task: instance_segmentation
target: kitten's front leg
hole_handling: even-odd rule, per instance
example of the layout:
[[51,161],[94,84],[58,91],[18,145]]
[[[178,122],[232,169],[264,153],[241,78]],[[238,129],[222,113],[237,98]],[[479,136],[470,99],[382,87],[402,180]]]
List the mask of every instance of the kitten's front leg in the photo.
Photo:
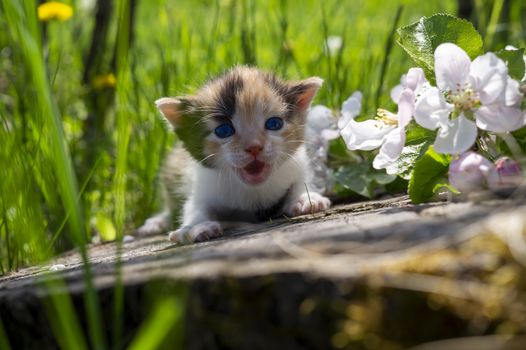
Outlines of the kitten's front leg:
[[218,237],[222,235],[222,229],[219,222],[215,221],[206,221],[198,223],[192,226],[183,226],[178,229],[174,231],[169,232],[169,239],[174,242],[181,244],[189,244],[197,242],[201,242],[209,240]]
[[147,219],[142,226],[135,230],[135,234],[140,235],[138,236],[152,235],[164,233],[168,231],[170,227],[171,217],[170,212],[167,208],[166,210]]
[[207,211],[207,210],[195,205],[191,199],[184,205],[183,224],[177,230],[169,232],[169,239],[174,242],[181,244],[188,244],[205,241],[221,236],[223,232],[219,222],[211,220]]
[[296,216],[315,213],[328,209],[331,205],[331,201],[327,198],[315,192],[305,192],[300,195],[296,200],[292,202],[287,206],[285,210],[285,214],[291,216]]

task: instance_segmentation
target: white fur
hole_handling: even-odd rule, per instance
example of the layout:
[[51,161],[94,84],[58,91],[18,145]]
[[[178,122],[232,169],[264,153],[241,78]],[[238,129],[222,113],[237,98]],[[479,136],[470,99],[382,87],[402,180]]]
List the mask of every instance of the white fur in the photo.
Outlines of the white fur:
[[[186,198],[182,211],[182,224],[178,229],[169,233],[169,239],[179,243],[188,243],[210,239],[222,235],[222,227],[218,220],[257,220],[262,213],[283,203],[282,212],[271,215],[285,214],[291,216],[301,215],[323,210],[330,206],[330,201],[321,195],[308,190],[306,184],[310,179],[310,164],[303,141],[305,113],[322,82],[320,78],[314,77],[289,84],[275,79],[270,85],[268,76],[253,68],[237,67],[223,77],[212,81],[191,98],[162,98],[156,102],[160,111],[173,126],[177,128],[185,111],[182,101],[202,111],[222,109],[221,92],[232,78],[241,79],[243,88],[235,93],[235,110],[228,121],[235,130],[235,137],[220,137],[213,132],[223,121],[216,118],[203,118],[209,131],[205,145],[212,144],[214,152],[200,161],[180,159],[176,156],[168,161],[164,179],[167,210],[147,220],[137,232],[144,234],[166,232],[171,223],[170,212],[175,204],[172,200]],[[275,130],[267,130],[264,123],[272,116],[284,116],[284,126]],[[292,115],[287,115],[291,96],[296,100]],[[252,165],[258,166],[255,160],[264,166],[254,171]],[[173,176],[174,183],[169,183]]]
[[255,186],[248,185],[242,182],[237,175],[227,170],[221,173],[216,169],[207,168],[196,164],[195,175],[190,196],[184,206],[183,221],[181,228],[170,233],[170,239],[179,243],[186,243],[200,241],[219,236],[222,232],[219,223],[211,221],[210,212],[218,209],[252,211],[272,206],[278,202],[290,188],[289,199],[285,206],[284,214],[294,216],[312,213],[327,209],[330,205],[330,201],[321,195],[314,192],[307,193],[305,182],[309,164],[304,146],[300,146],[292,158],[289,158],[273,171],[269,177],[263,184]]
[[144,224],[134,232],[138,235],[150,235],[165,232],[169,230],[170,216],[170,211],[166,210],[146,220]]
[[[304,148],[300,147],[293,157],[286,160],[276,169],[274,169],[265,182],[256,186],[245,184],[237,175],[227,168],[220,175],[218,170],[197,166],[191,194],[185,206],[183,225],[189,225],[193,223],[190,217],[195,208],[218,208],[246,210],[251,211],[263,207],[273,206],[293,185],[292,196],[296,196],[305,191],[305,178],[308,162]],[[187,206],[192,207],[187,211]]]
[[[183,208],[182,223],[179,229],[169,232],[169,237],[172,241],[182,244],[186,244],[206,240],[220,236],[222,232],[221,226],[212,216],[213,212],[219,210],[233,210],[252,211],[273,206],[290,190],[288,200],[284,205],[283,215],[294,216],[313,213],[327,209],[330,205],[330,200],[317,193],[306,190],[306,175],[309,169],[309,165],[304,146],[300,146],[292,157],[287,159],[276,168],[272,172],[264,183],[254,186],[246,184],[234,173],[228,167],[223,170],[208,168],[196,163],[188,171],[194,175],[188,189],[189,195]],[[166,211],[147,220],[143,226],[136,231],[141,234],[165,233],[171,219]]]

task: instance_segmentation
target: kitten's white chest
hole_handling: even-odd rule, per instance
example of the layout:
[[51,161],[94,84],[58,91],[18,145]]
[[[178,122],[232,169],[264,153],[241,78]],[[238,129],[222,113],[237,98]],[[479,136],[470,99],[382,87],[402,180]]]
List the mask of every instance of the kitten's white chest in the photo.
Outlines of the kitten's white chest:
[[298,192],[305,180],[305,173],[307,165],[307,161],[304,150],[305,149],[301,148],[296,153],[293,159],[288,160],[277,169],[274,170],[267,180],[263,184],[256,186],[245,185],[233,172],[220,172],[214,169],[210,169],[201,167],[196,170],[196,177],[193,186],[193,193],[195,200],[202,201],[211,209],[226,209],[248,211],[254,211],[268,208],[273,206],[281,200],[286,194],[293,195]]

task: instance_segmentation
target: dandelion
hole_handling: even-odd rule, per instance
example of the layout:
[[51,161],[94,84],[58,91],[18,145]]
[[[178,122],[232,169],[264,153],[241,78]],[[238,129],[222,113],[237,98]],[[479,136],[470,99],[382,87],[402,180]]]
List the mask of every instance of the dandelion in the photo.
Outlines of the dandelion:
[[66,4],[59,2],[54,1],[50,1],[42,4],[38,6],[38,19],[41,21],[47,21],[54,20],[65,21],[72,17],[73,13],[73,8]]
[[435,59],[435,71],[437,87],[431,87],[424,92],[417,102],[415,108],[415,119],[418,124],[425,128],[433,130],[439,129],[434,147],[438,153],[460,154],[468,150],[475,142],[477,135],[477,127],[483,130],[497,132],[506,132],[516,130],[523,126],[525,121],[520,106],[520,100],[519,83],[508,76],[508,71],[505,63],[494,54],[490,52],[478,57],[472,62],[467,54],[459,46],[449,43],[439,45],[434,53]]
[[93,87],[97,90],[100,90],[107,87],[115,87],[116,85],[116,78],[114,74],[112,73],[108,73],[106,74],[102,74],[98,75],[93,79],[92,83]]

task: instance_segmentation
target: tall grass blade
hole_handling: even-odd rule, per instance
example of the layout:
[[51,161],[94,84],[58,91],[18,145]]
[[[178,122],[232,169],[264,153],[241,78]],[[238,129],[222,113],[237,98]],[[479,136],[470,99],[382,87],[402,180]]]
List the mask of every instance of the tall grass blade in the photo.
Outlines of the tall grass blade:
[[51,327],[56,337],[59,344],[62,349],[76,349],[83,350],[88,349],[85,337],[78,322],[73,304],[70,297],[67,293],[67,287],[56,273],[45,280],[46,286],[49,292],[49,299],[44,302],[44,306],[48,315]]
[[[20,3],[8,0],[4,0],[3,5],[5,14],[10,30],[13,41],[19,45],[24,65],[28,72],[37,99],[36,103],[30,105],[32,115],[41,116],[48,127],[50,146],[54,156],[52,160],[64,208],[70,213],[69,224],[71,239],[79,248],[84,262],[83,267],[86,286],[85,303],[88,319],[88,324],[94,348],[101,349],[105,347],[105,343],[97,298],[92,282],[92,275],[88,260],[86,247],[87,239],[87,234],[80,204],[77,200],[78,192],[76,177],[74,173],[70,153],[65,139],[61,118],[57,107],[51,95],[50,85],[44,60],[39,44],[39,37],[36,22],[36,6],[33,0],[24,1],[25,12],[22,8]],[[62,315],[73,320],[75,315]],[[64,312],[64,309],[60,309],[56,312]]]
[[486,48],[489,49],[493,48],[494,42],[494,38],[496,34],[504,5],[504,0],[494,0],[489,21],[486,31],[485,42]]
[[117,346],[122,336],[123,306],[123,285],[121,268],[122,242],[126,212],[126,188],[128,153],[129,142],[131,130],[131,125],[129,121],[131,111],[127,95],[130,78],[129,76],[130,72],[128,58],[131,33],[132,8],[129,0],[121,0],[119,3],[118,25],[116,47],[117,89],[117,112],[116,119],[117,127],[116,140],[117,146],[116,161],[116,165],[113,188],[113,192],[115,205],[115,211],[114,215],[117,232],[116,243],[116,281],[114,289],[114,345]]
[[0,349],[3,350],[10,350],[11,348],[8,338],[3,325],[2,319],[0,317]]
[[378,109],[380,105],[380,99],[385,81],[387,68],[389,64],[395,36],[403,10],[404,6],[403,5],[399,5],[396,12],[391,29],[386,41],[385,45],[383,61],[382,61],[379,78],[380,80],[376,93],[375,100],[375,109]]
[[150,350],[158,349],[164,340],[178,323],[182,322],[183,307],[180,301],[175,297],[167,297],[167,298],[159,302],[148,318],[144,322],[128,350]]

